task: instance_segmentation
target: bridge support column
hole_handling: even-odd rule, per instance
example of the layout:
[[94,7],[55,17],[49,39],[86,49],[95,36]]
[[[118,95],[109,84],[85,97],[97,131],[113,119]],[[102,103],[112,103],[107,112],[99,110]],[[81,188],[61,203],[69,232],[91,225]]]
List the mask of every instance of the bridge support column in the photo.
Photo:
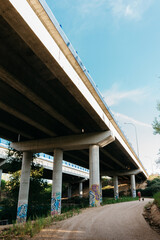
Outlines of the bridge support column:
[[71,198],[72,194],[71,185],[69,182],[68,187],[68,198]]
[[89,159],[90,177],[90,182],[89,187],[90,185],[89,198],[89,202],[90,206],[94,207],[99,206],[100,206],[100,179],[99,162],[99,146],[97,145],[91,145],[89,148]]
[[32,153],[30,152],[23,152],[22,166],[21,173],[20,187],[19,192],[18,204],[17,213],[17,223],[21,223],[26,222],[27,217],[28,201],[29,190],[30,180],[30,171],[31,167]]
[[103,199],[102,192],[102,181],[100,179],[100,202],[101,204],[103,200],[101,199]]
[[134,199],[136,196],[136,188],[135,175],[131,175],[130,177],[131,181],[131,194]]
[[83,182],[80,182],[79,185],[79,197],[82,198],[83,196]]
[[2,169],[0,169],[0,188],[1,186],[2,174],[3,170],[2,172]]
[[54,156],[53,171],[53,175],[52,180],[53,180],[52,184],[52,188],[51,205],[51,215],[57,215],[61,214],[61,201],[62,183],[62,169],[63,151],[60,149],[55,149],[54,152]]
[[114,184],[114,198],[117,199],[119,198],[118,183],[118,176],[114,176],[113,178]]
[[3,172],[1,168],[0,170],[0,202],[1,200],[1,184],[2,176],[2,172]]

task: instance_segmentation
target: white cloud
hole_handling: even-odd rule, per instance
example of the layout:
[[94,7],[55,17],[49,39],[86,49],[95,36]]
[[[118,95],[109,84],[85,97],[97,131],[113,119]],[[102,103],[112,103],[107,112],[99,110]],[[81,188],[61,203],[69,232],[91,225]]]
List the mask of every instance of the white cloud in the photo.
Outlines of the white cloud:
[[123,18],[128,18],[137,20],[141,19],[141,18],[143,14],[150,6],[153,2],[154,0],[119,0],[109,0],[109,4],[111,8],[113,15],[120,18],[125,17]]
[[120,18],[125,18],[137,20],[141,19],[141,18],[145,11],[147,11],[147,10],[155,0],[107,0],[109,1],[103,0],[91,0],[93,1],[87,0],[83,1],[79,0],[75,2],[74,3],[74,7],[78,10],[81,15],[81,16],[92,15],[101,15],[107,12],[110,10],[113,16]]
[[[159,150],[160,146],[159,144],[160,140],[160,135],[153,135],[153,131],[152,126],[144,122],[139,121],[126,115],[120,113],[114,112],[113,113],[115,118],[119,123],[121,127],[121,128],[127,137],[128,142],[129,142],[135,151],[136,153],[137,151],[137,146],[138,144],[140,160],[142,161],[142,163],[147,170],[148,174],[159,172],[160,174],[160,169],[156,169],[156,163],[155,163],[159,156],[158,155]],[[131,125],[127,125],[123,124],[126,122],[135,124],[137,135],[137,142],[136,139],[135,130]]]
[[147,88],[141,88],[130,90],[124,91],[120,90],[118,85],[116,84],[114,84],[111,88],[103,93],[103,95],[108,106],[111,106],[119,104],[119,102],[125,99],[125,100],[129,100],[135,102],[137,102],[141,100],[146,98],[148,96],[149,92]]
[[132,123],[139,126],[150,128],[152,128],[152,126],[151,125],[137,120],[126,115],[119,113],[113,113],[115,117],[115,118],[119,120],[128,123],[126,122]]
[[91,0],[93,1],[89,1],[81,2],[80,9],[82,13],[92,13],[90,12],[97,10],[95,9],[102,8],[104,6],[105,2],[104,0]]

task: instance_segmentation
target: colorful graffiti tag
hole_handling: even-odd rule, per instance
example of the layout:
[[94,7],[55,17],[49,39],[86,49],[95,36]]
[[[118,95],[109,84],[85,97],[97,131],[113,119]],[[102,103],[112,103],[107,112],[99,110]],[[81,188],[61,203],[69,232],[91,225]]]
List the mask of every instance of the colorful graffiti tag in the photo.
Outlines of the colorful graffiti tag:
[[94,207],[95,205],[95,198],[94,194],[90,189],[89,194],[89,202],[91,207]]
[[93,184],[90,189],[89,194],[89,198],[91,208],[92,207],[101,205],[100,204],[100,196],[99,185],[97,184]]
[[60,192],[56,192],[58,193],[54,193],[52,196],[51,203],[51,215],[57,215],[61,213],[61,193]]
[[114,194],[115,201],[116,200],[119,198],[119,194],[117,189]]
[[133,194],[133,198],[137,197],[136,196],[136,191],[137,190],[133,189],[133,193],[131,194]]
[[27,204],[23,204],[19,206],[17,212],[17,222],[20,223],[26,222],[27,215],[27,211],[28,205]]

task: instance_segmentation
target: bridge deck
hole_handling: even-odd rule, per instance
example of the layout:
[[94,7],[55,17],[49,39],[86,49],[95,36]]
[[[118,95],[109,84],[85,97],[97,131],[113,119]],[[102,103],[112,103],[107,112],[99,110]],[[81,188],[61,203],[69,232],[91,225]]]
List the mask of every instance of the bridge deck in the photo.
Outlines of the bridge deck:
[[[60,34],[38,0],[26,1],[0,0],[0,30],[1,34],[0,39],[0,104],[0,131],[1,137],[11,141],[22,141],[78,134],[83,132],[87,133],[111,130],[115,136],[116,140],[105,147],[100,149],[100,168],[103,172],[112,170],[119,171],[128,169],[132,170],[140,168],[143,171],[137,175],[138,178],[145,179],[147,174],[143,166],[126,139],[113,118],[108,109],[99,96],[96,89],[87,77]],[[88,149],[76,151],[64,151],[64,159],[87,168],[89,167],[88,159],[89,159]],[[54,154],[50,151],[48,154]]]

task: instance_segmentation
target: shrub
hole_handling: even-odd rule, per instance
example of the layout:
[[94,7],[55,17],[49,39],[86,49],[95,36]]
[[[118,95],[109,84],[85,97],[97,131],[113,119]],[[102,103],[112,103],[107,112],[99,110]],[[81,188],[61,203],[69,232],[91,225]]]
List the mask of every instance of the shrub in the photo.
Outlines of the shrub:
[[4,190],[5,188],[6,183],[5,180],[2,179],[1,182],[1,189]]
[[160,192],[156,192],[158,193],[154,194],[154,200],[155,204],[159,207],[157,208],[160,208]]
[[153,195],[157,193],[158,192],[160,192],[160,178],[156,177],[158,178],[156,178],[152,180],[147,180],[147,187],[144,189],[137,189],[137,192],[140,191],[142,195],[142,196],[153,197]]

